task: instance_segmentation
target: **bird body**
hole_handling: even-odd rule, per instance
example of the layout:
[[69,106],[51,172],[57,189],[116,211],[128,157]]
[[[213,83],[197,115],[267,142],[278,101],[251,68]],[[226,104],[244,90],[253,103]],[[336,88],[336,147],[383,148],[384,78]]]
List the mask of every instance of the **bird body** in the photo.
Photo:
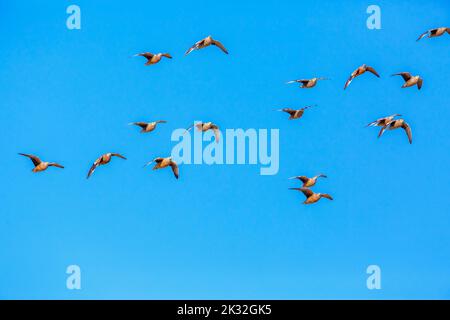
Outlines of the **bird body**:
[[287,113],[290,115],[288,119],[290,120],[297,119],[301,118],[303,115],[305,110],[313,106],[307,106],[299,109],[295,109],[287,108],[280,109],[277,111],[282,111]]
[[300,88],[307,88],[307,89],[315,87],[318,81],[321,80],[329,80],[326,78],[313,78],[311,79],[304,79],[292,80],[287,82],[288,84],[293,83],[300,83]]
[[53,162],[48,162],[40,161],[42,160],[38,157],[34,155],[28,154],[20,153],[18,154],[27,157],[31,159],[35,167],[31,171],[35,173],[39,172],[44,171],[49,167],[51,166],[60,168],[64,168],[63,166],[57,163]]
[[141,133],[145,133],[152,132],[156,127],[158,123],[167,123],[167,121],[163,120],[157,120],[159,121],[147,122],[138,122],[130,123],[130,125],[135,125],[141,127]]
[[155,54],[148,52],[144,52],[146,53],[141,53],[134,55],[137,56],[142,56],[146,58],[147,60],[147,62],[145,64],[146,66],[155,64],[157,63],[164,57],[172,59],[172,56],[168,53],[161,53]]
[[[211,122],[199,122],[201,123],[196,123],[195,126],[199,131],[205,132],[209,130],[213,130],[216,142],[218,143],[220,138],[220,131],[219,127],[215,124]],[[186,131],[188,131],[193,127],[191,126],[187,128]]]
[[166,158],[160,157],[158,157],[153,160],[149,162],[145,165],[145,167],[149,165],[154,162],[156,163],[154,167],[153,166],[153,170],[162,169],[170,166],[171,167],[175,177],[176,177],[177,180],[179,177],[179,171],[177,163],[173,161],[171,157],[164,157]]
[[311,178],[304,176],[297,176],[289,178],[291,179],[297,179],[303,182],[302,188],[308,188],[314,186],[316,183],[318,178],[321,177],[327,178],[327,176],[323,174],[319,174]]
[[111,160],[113,156],[121,158],[125,160],[126,160],[126,158],[120,154],[116,153],[107,153],[105,154],[104,154],[97,159],[95,161],[91,167],[88,173],[87,178],[89,178],[94,172],[97,167],[108,164]]
[[394,114],[389,116],[381,118],[380,118],[368,124],[367,126],[384,126],[387,124],[396,117],[399,116],[401,116],[401,114]]
[[380,131],[378,137],[381,137],[385,130],[393,130],[401,128],[405,130],[405,134],[406,132],[410,145],[412,142],[412,132],[410,126],[406,123],[404,119],[399,119],[395,120],[392,120],[383,126]]
[[368,71],[374,74],[375,76],[380,77],[378,73],[375,70],[375,69],[365,64],[363,64],[363,65],[359,67],[354,71],[352,73],[345,84],[344,89],[345,90],[350,84],[353,80],[355,78],[363,74]]
[[301,192],[305,195],[306,199],[303,203],[304,204],[312,204],[317,202],[322,198],[326,198],[330,200],[334,200],[333,199],[329,194],[319,193],[315,193],[311,190],[307,188],[289,188],[292,190],[297,190]]
[[394,76],[401,75],[405,82],[402,87],[403,88],[411,87],[417,85],[419,91],[421,88],[423,83],[423,79],[419,76],[413,76],[408,72],[400,72],[402,73],[398,73],[391,75]]
[[421,34],[417,40],[418,41],[428,35],[428,38],[432,38],[441,36],[446,33],[450,34],[450,28],[444,27],[439,27],[441,28],[436,28],[428,30],[422,34]]
[[199,50],[207,47],[211,45],[217,46],[218,47],[226,54],[228,54],[228,52],[226,48],[224,47],[222,43],[216,40],[215,40],[210,36],[207,37],[197,42],[191,47],[186,51],[185,56],[195,50]]

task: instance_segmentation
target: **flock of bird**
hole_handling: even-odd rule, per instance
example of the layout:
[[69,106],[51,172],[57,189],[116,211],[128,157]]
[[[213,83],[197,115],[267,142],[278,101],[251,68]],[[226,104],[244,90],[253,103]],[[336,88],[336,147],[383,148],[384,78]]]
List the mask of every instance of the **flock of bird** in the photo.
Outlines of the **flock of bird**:
[[[303,185],[299,188],[288,188],[291,190],[296,190],[302,192],[306,198],[303,204],[310,204],[315,203],[322,198],[334,200],[328,193],[315,193],[310,188],[315,186],[318,178],[327,178],[323,173],[310,178],[305,176],[296,176],[288,179],[299,179]],[[404,119],[395,119],[401,114],[394,114],[376,120],[366,125],[369,126],[381,127],[378,137],[381,137],[386,130],[393,130],[401,128],[404,130],[410,143],[412,143],[412,132],[410,127]],[[171,167],[176,180],[179,176],[179,169],[177,163],[170,157],[157,157],[145,165],[144,168],[153,163],[155,163],[153,170]],[[222,43],[209,36],[193,44],[186,52],[185,56],[195,50],[199,50],[211,46],[216,46],[226,54],[229,53]],[[43,161],[37,156],[20,152],[19,155],[27,157],[31,160],[34,166],[33,173],[44,171],[50,167],[65,168],[60,163]],[[118,153],[106,153],[97,158],[88,171],[87,179],[93,174],[97,167],[108,164],[114,156],[126,160],[126,157]],[[423,80],[419,75],[414,76],[407,72],[399,72],[391,76],[402,76],[404,83],[401,88],[416,86],[419,91],[423,84]],[[363,64],[351,73],[344,86],[344,91],[350,85],[353,80],[367,72],[369,72],[379,78],[380,76],[373,67]],[[210,121],[205,123],[198,123],[187,128],[186,133],[195,126],[199,131],[204,132],[211,130],[214,132],[216,142],[219,142],[220,130],[218,126]],[[159,53],[155,54],[148,52],[140,53],[133,56],[141,56],[147,59],[146,66],[152,65],[160,62],[164,57],[172,60],[172,56],[168,53]],[[316,77],[311,79],[298,79],[289,81],[286,83],[299,83],[301,88],[310,89],[316,86],[318,81],[330,79],[325,77]],[[129,124],[141,127],[141,133],[148,133],[154,131],[158,124],[168,122],[164,120],[149,122],[134,122]],[[425,37],[432,38],[441,36],[446,33],[450,35],[450,28],[444,27],[428,30],[419,36],[418,41]],[[300,119],[303,115],[305,110],[314,106],[306,106],[299,109],[284,108],[277,110],[289,113],[289,120]]]

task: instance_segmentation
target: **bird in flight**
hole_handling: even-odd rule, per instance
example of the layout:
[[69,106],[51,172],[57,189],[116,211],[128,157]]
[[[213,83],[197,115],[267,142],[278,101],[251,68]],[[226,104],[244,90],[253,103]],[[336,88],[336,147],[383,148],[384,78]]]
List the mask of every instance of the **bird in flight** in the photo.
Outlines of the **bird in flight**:
[[226,48],[224,47],[222,43],[216,40],[215,40],[210,36],[207,37],[197,42],[190,48],[186,51],[185,56],[192,52],[193,50],[197,50],[205,48],[211,45],[217,46],[219,48],[226,54],[228,54],[228,52]]
[[406,123],[404,119],[398,119],[396,120],[392,120],[390,121],[382,127],[379,133],[378,138],[381,137],[385,130],[393,130],[401,128],[406,132],[410,145],[412,142],[412,132],[410,126]]
[[18,154],[29,158],[30,158],[33,163],[35,167],[32,170],[34,173],[43,171],[47,169],[48,167],[52,166],[60,168],[64,168],[63,166],[57,163],[53,162],[43,162],[39,157],[29,154],[20,153]]
[[344,90],[348,87],[353,80],[355,78],[363,74],[368,71],[369,72],[370,72],[379,78],[380,77],[378,73],[375,70],[375,69],[365,64],[363,64],[363,65],[359,67],[354,71],[352,73],[346,82],[344,88]]
[[180,178],[179,177],[179,169],[177,163],[173,161],[171,157],[161,158],[163,157],[158,157],[153,160],[147,163],[144,167],[146,167],[154,162],[157,164],[153,167],[153,170],[160,169],[162,169],[170,166],[173,172],[176,179]]
[[141,127],[141,133],[146,133],[151,132],[156,129],[157,124],[162,123],[167,123],[167,121],[163,120],[156,120],[158,121],[150,122],[137,122],[129,123],[129,125],[135,125]]
[[440,27],[442,28],[437,28],[428,30],[419,36],[419,38],[415,41],[418,41],[428,35],[428,38],[438,37],[441,36],[447,32],[449,35],[450,33],[450,28],[444,27]]
[[402,73],[398,73],[391,75],[394,76],[398,76],[398,75],[402,76],[405,82],[402,87],[402,88],[411,87],[415,85],[417,85],[419,91],[421,88],[423,83],[423,79],[419,76],[413,76],[408,72],[400,72]]
[[146,58],[147,60],[147,62],[145,64],[146,66],[155,64],[157,63],[164,57],[172,59],[172,56],[168,53],[161,53],[155,54],[148,52],[143,53],[136,54],[133,56],[142,56]]
[[287,82],[287,84],[294,83],[300,83],[300,88],[312,88],[316,85],[319,80],[329,80],[328,78],[320,77],[318,78],[306,79],[292,80]]
[[298,119],[302,117],[304,113],[304,109],[305,110],[314,106],[305,106],[305,107],[298,109],[285,108],[277,110],[278,111],[280,111],[288,113],[290,115],[288,119],[289,120]]
[[[213,130],[215,138],[215,140],[218,144],[220,136],[220,131],[219,127],[215,124],[211,122],[205,122],[207,123],[199,122],[201,123],[196,123],[195,126],[199,131],[205,132],[209,130]],[[194,125],[192,125],[186,129],[186,132],[190,131]]]
[[288,179],[297,179],[303,182],[302,188],[307,188],[311,187],[315,185],[318,178],[320,177],[327,178],[327,176],[323,174],[319,174],[311,178],[304,176],[295,176]]
[[401,114],[394,114],[389,116],[381,118],[380,118],[368,124],[367,127],[372,126],[384,126],[391,121],[396,117],[401,116]]
[[94,173],[95,169],[99,166],[108,164],[111,160],[112,157],[118,157],[123,159],[126,160],[126,158],[120,154],[116,153],[106,153],[98,158],[93,164],[90,169],[87,176],[87,179]]
[[296,190],[300,191],[305,195],[306,199],[303,203],[304,204],[310,204],[315,203],[321,199],[322,198],[326,198],[330,200],[334,200],[333,199],[329,194],[317,193],[315,193],[311,190],[307,188],[288,188],[291,190]]

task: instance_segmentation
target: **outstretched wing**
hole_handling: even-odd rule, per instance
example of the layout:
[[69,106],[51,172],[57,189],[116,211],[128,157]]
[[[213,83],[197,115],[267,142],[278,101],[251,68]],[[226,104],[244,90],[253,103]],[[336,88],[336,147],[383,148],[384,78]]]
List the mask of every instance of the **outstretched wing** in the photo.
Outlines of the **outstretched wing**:
[[150,59],[155,55],[149,52],[143,52],[145,53],[139,53],[134,55],[137,56],[142,56],[148,59]]
[[192,52],[192,51],[197,49],[204,43],[204,39],[202,40],[201,40],[197,42],[191,47],[186,51],[185,56]]
[[93,174],[95,170],[99,165],[102,157],[99,158],[94,162],[89,171],[87,175],[87,179]]
[[419,90],[420,90],[423,84],[423,79],[421,78],[419,78],[417,85]]
[[127,158],[122,155],[118,153],[111,153],[111,156],[115,156],[123,159],[126,160]]
[[394,76],[401,75],[403,77],[404,81],[408,81],[411,77],[411,74],[408,72],[400,72],[402,73],[398,73],[391,75]]
[[409,143],[412,144],[412,132],[410,126],[405,122],[402,126],[402,127],[405,131],[408,137]]
[[332,200],[334,199],[330,196],[332,195],[326,194],[322,194],[320,195],[324,198],[330,199],[328,200]]
[[49,166],[52,166],[60,168],[64,168],[65,167],[57,163],[49,163]]
[[144,122],[133,122],[135,123],[130,123],[130,125],[135,125],[141,127],[143,129],[145,129],[147,127],[148,123]]
[[375,69],[369,66],[367,66],[366,69],[368,71],[375,75],[375,76],[380,77],[380,76],[376,71]]
[[428,29],[426,32],[422,33],[416,41],[418,41],[422,39],[424,37],[429,34],[430,31]]
[[179,177],[179,169],[177,163],[175,161],[171,161],[170,165],[173,172],[177,180]]
[[393,121],[390,121],[386,123],[380,130],[379,135],[378,133],[378,138],[381,137],[384,132],[387,128],[392,122]]
[[346,82],[344,88],[344,90],[348,87],[355,77],[352,75],[351,75]]
[[224,53],[228,54],[228,52],[226,48],[224,47],[222,43],[216,40],[214,40],[213,39],[212,44],[220,48]]
[[39,165],[42,161],[36,156],[29,154],[20,153],[18,154],[29,158],[30,158],[35,166]]

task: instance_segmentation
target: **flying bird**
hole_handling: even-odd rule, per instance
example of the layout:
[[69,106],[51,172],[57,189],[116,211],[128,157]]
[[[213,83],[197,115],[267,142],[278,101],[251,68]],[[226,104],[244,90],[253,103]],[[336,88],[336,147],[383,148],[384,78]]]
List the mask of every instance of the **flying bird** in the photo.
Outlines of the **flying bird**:
[[319,174],[311,178],[304,176],[295,176],[288,179],[297,179],[303,182],[302,188],[307,188],[311,187],[315,185],[318,178],[320,177],[327,178],[327,176],[323,174]]
[[106,153],[98,158],[93,164],[90,169],[87,176],[87,179],[94,173],[95,169],[99,166],[108,164],[113,156],[116,157],[122,158],[122,159],[126,160],[126,158],[120,154],[116,153]]
[[153,168],[153,170],[165,168],[170,166],[174,174],[176,179],[180,178],[179,177],[179,171],[177,163],[174,161],[173,161],[171,157],[161,158],[163,157],[158,157],[153,160],[147,163],[144,167],[146,167],[152,163],[155,162],[156,164]]
[[419,76],[413,76],[408,72],[400,72],[402,73],[398,73],[391,75],[394,76],[398,76],[398,75],[402,76],[405,82],[402,87],[402,88],[411,87],[415,85],[417,85],[419,91],[421,88],[423,83],[423,79]]
[[[207,123],[199,122],[201,123],[196,123],[195,126],[199,131],[205,132],[209,130],[213,130],[215,138],[215,140],[218,144],[220,136],[220,131],[219,127],[215,124],[211,122],[205,122]],[[192,125],[186,129],[186,132],[191,130],[194,125]]]
[[300,88],[312,88],[316,85],[319,80],[329,80],[328,78],[320,77],[318,78],[306,79],[292,80],[287,82],[287,84],[294,83],[301,83]]
[[167,123],[167,121],[163,120],[156,120],[158,121],[150,122],[137,122],[129,123],[129,125],[135,125],[141,127],[141,133],[146,133],[151,132],[156,129],[157,124],[162,123]]
[[368,124],[367,127],[372,126],[384,126],[394,119],[396,117],[401,116],[401,114],[394,114],[389,116],[381,118],[380,118]]
[[329,194],[315,193],[311,190],[307,188],[288,188],[291,190],[296,190],[300,191],[305,195],[306,199],[303,203],[304,204],[310,204],[314,203],[318,201],[322,198],[326,198],[330,200],[334,200],[333,199]]
[[222,43],[216,40],[215,40],[210,36],[207,37],[197,42],[190,48],[186,51],[185,56],[192,52],[193,50],[197,50],[205,48],[211,45],[217,46],[218,47],[226,54],[228,54],[228,52],[226,48],[224,47]]
[[34,173],[43,171],[47,169],[47,168],[51,166],[60,168],[64,168],[64,166],[54,162],[43,162],[39,157],[29,154],[20,153],[18,154],[29,158],[30,158],[33,163],[35,167],[32,170]]
[[410,126],[406,123],[404,119],[399,119],[395,120],[392,120],[383,126],[380,131],[378,137],[381,137],[385,130],[393,130],[401,128],[404,129],[408,137],[409,142],[411,145],[412,141],[412,132]]
[[450,33],[450,28],[444,27],[440,27],[442,28],[437,28],[428,30],[419,36],[419,38],[415,41],[418,41],[428,35],[428,38],[438,37],[441,36],[447,32],[449,35]]
[[285,108],[277,110],[278,111],[280,111],[288,113],[290,115],[288,119],[289,120],[298,119],[302,117],[304,113],[304,109],[305,110],[314,106],[305,106],[305,107],[298,109]]
[[345,84],[344,89],[345,90],[353,80],[355,78],[363,74],[368,71],[369,72],[373,73],[375,76],[380,77],[378,73],[375,70],[375,69],[365,64],[363,64],[363,65],[359,67],[354,71],[352,73],[348,79]]
[[172,59],[172,56],[168,53],[161,53],[155,54],[148,52],[143,53],[136,54],[133,56],[142,56],[146,58],[147,60],[147,62],[145,64],[146,66],[155,64],[157,63],[164,57]]

